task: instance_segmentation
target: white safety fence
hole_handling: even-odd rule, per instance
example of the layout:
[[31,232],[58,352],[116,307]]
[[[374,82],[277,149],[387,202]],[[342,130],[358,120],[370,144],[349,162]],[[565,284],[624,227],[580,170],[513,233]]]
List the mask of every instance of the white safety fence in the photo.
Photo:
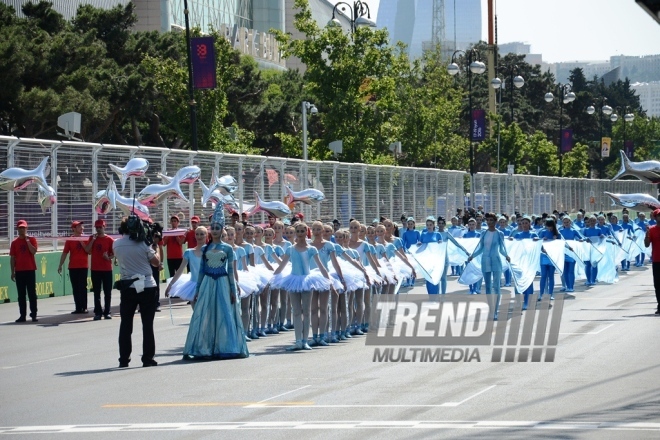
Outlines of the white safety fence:
[[[337,217],[345,227],[351,217],[367,223],[383,215],[396,221],[403,215],[415,217],[420,223],[429,215],[451,217],[457,209],[469,205],[464,190],[469,187],[465,172],[432,169],[309,161],[281,158],[166,149],[18,138],[0,136],[0,172],[12,168],[35,169],[44,157],[49,157],[49,172],[45,178],[57,192],[57,203],[45,210],[38,203],[37,184],[31,184],[19,191],[0,190],[0,254],[8,253],[10,238],[16,235],[15,224],[18,219],[28,220],[30,234],[44,238],[70,235],[70,221],[79,220],[87,224],[87,232],[93,232],[92,223],[99,216],[106,220],[109,232],[116,232],[123,213],[118,209],[103,217],[93,210],[96,193],[107,188],[109,181],[113,179],[122,195],[130,198],[151,183],[163,183],[156,173],[172,176],[183,166],[196,165],[202,169],[201,180],[209,186],[214,168],[218,176],[233,175],[240,184],[235,196],[242,209],[246,210],[255,203],[255,191],[265,201],[284,200],[287,184],[295,191],[310,188],[320,189],[326,196],[320,204],[295,206],[293,212],[303,212],[306,220],[320,219],[328,222]],[[557,209],[574,212],[581,207],[589,211],[611,210],[611,202],[602,192],[655,194],[655,186],[637,181],[614,181],[480,173],[474,176],[475,206],[482,205],[486,211],[511,213],[515,211],[539,214]],[[202,191],[199,184],[181,186],[189,202],[173,199],[149,210],[153,220],[167,224],[170,215],[176,214],[183,218],[182,226],[187,225],[192,214],[200,216],[205,224],[212,211],[212,205],[201,206]],[[118,177],[109,167],[110,163],[123,166],[134,156],[149,160],[149,169],[144,177],[130,177],[123,192]],[[45,250],[62,248],[62,241],[41,239],[40,248]],[[256,223],[265,223],[265,215],[261,213],[250,220]]]
[[[326,196],[320,204],[308,205],[297,204],[292,211],[303,213],[306,221],[320,219],[328,223],[336,217],[346,227],[351,217],[366,223],[383,216],[398,220],[402,214],[422,219],[430,215],[450,215],[463,206],[465,173],[445,170],[309,161],[281,158],[166,149],[31,139],[20,139],[0,136],[0,172],[16,167],[28,170],[36,168],[44,157],[49,157],[49,172],[45,178],[57,192],[57,203],[45,210],[39,205],[36,183],[18,191],[0,190],[0,254],[8,253],[10,238],[16,235],[15,224],[18,219],[27,219],[30,234],[44,238],[70,235],[70,221],[77,220],[87,223],[86,232],[93,232],[92,223],[97,218],[105,218],[109,233],[116,232],[123,213],[118,209],[103,217],[93,210],[96,192],[106,189],[112,178],[123,196],[130,198],[148,185],[162,182],[157,173],[173,176],[183,166],[196,165],[202,170],[201,179],[208,187],[214,168],[218,176],[233,175],[240,184],[235,196],[242,209],[246,210],[255,203],[255,191],[264,201],[285,200],[285,185],[290,185],[294,191],[310,188],[320,189]],[[173,213],[183,217],[182,226],[188,225],[191,215],[199,215],[206,224],[213,210],[211,205],[201,207],[202,189],[197,183],[181,187],[189,202],[173,199],[150,209],[150,215],[156,221],[166,224]],[[123,192],[118,177],[109,167],[111,163],[122,167],[135,156],[149,160],[149,168],[145,177],[130,177]],[[61,249],[64,243],[54,240],[41,239],[40,249]],[[256,223],[265,223],[265,215],[261,213],[250,220]]]

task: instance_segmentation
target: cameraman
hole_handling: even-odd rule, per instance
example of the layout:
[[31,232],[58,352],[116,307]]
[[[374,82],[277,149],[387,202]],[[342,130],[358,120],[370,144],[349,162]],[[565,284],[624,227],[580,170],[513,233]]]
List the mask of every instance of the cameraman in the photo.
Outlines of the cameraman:
[[121,280],[117,282],[120,293],[120,315],[121,319],[119,335],[119,368],[125,368],[129,365],[132,348],[132,337],[133,323],[136,307],[140,307],[143,332],[143,352],[142,359],[143,367],[149,367],[158,365],[154,359],[155,351],[155,341],[153,327],[153,322],[159,294],[157,285],[151,269],[160,265],[160,258],[156,251],[145,243],[143,236],[134,233],[134,229],[144,228],[140,220],[136,217],[122,219],[119,231],[123,236],[113,243],[113,253],[119,263]]

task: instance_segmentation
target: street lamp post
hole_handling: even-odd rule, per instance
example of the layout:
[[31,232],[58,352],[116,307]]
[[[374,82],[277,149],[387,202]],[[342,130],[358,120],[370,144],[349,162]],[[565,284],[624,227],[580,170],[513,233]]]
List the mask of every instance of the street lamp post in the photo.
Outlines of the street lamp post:
[[351,35],[356,32],[357,28],[362,26],[369,27],[376,27],[376,23],[370,18],[370,10],[368,5],[363,1],[358,0],[354,1],[352,7],[349,3],[341,1],[336,3],[332,12],[332,18],[326,26],[339,28],[343,27],[340,21],[335,15],[335,11],[341,11],[345,16],[347,11],[350,12]]
[[[597,145],[598,143],[600,149],[602,145],[601,145],[603,134],[603,117],[608,115],[608,117],[612,114],[613,110],[610,106],[606,104],[608,98],[604,96],[601,99],[600,107],[601,105],[601,110],[599,114],[599,136],[597,140]],[[596,110],[593,104],[587,107],[586,111],[589,115],[593,115]],[[600,152],[599,155],[600,158]]]
[[[508,69],[503,69],[508,71],[509,75],[510,101],[510,108],[511,114],[510,119],[510,123],[514,123],[514,109],[513,92],[514,88],[521,88],[524,84],[524,78],[517,74],[514,78],[514,74],[519,69],[517,65],[513,65]],[[491,85],[494,89],[499,90],[498,109],[501,108],[501,103],[502,91],[505,87],[506,83],[498,77],[491,80]],[[498,138],[497,165],[497,172],[500,173],[500,125],[499,118],[497,122]]]
[[475,200],[474,191],[474,132],[472,128],[472,74],[481,74],[485,72],[486,68],[485,64],[478,60],[479,54],[474,48],[467,51],[457,50],[452,53],[451,62],[448,67],[448,73],[453,76],[459,73],[460,69],[458,65],[455,61],[457,53],[463,53],[467,58],[468,89],[469,107],[468,119],[470,146],[469,155],[471,207],[474,207]]
[[[564,105],[572,102],[576,99],[576,95],[571,90],[571,84],[558,84],[557,89],[557,93],[561,98],[559,102],[560,107],[559,126],[559,141],[558,145],[559,159],[559,175],[561,178],[562,172],[562,159],[563,153],[561,149],[562,147],[563,118],[563,109]],[[551,92],[547,92],[544,97],[545,101],[549,103],[553,101],[554,96]]]
[[[625,150],[626,136],[626,122],[632,122],[634,119],[634,114],[628,112],[629,108],[628,106],[620,107],[617,106],[617,111],[624,114],[623,119],[623,149],[627,156],[629,156]],[[610,117],[611,122],[614,123],[618,120],[619,116],[615,113],[612,113]]]
[[185,23],[186,35],[187,57],[188,71],[189,77],[188,86],[189,100],[192,142],[192,151],[198,151],[197,132],[196,109],[196,103],[194,98],[193,77],[190,38],[189,12],[188,5],[188,1],[184,0],[184,7]]
[[303,160],[306,162],[308,159],[308,154],[307,131],[307,111],[309,110],[310,114],[315,114],[319,112],[315,105],[310,103],[306,101],[302,101],[302,120],[303,142]]

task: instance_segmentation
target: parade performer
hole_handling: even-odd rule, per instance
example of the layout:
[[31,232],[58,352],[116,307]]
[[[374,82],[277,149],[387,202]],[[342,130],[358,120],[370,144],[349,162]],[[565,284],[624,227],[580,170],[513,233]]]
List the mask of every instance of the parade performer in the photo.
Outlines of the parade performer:
[[497,296],[495,302],[493,319],[498,320],[498,312],[501,293],[500,287],[502,272],[502,266],[500,254],[509,262],[511,262],[504,245],[504,234],[496,229],[497,219],[495,213],[486,213],[485,217],[488,227],[480,236],[480,240],[475,250],[468,259],[468,262],[478,255],[482,255],[481,262],[481,267],[485,280],[486,295],[494,292]]
[[[555,266],[544,249],[542,251],[540,263],[541,265],[540,293],[537,301],[541,301],[547,286],[547,291],[552,301],[554,298],[554,286]],[[564,239],[557,229],[555,221],[551,218],[547,218],[545,222],[545,229],[538,233],[539,239],[541,239],[545,242],[556,240],[560,240]]]
[[[481,232],[477,231],[477,221],[473,218],[469,218],[467,225],[467,231],[463,234],[463,238],[481,238]],[[481,288],[483,279],[481,279],[475,283],[474,283],[469,286],[470,294],[481,294]]]
[[[311,290],[317,290],[321,291],[330,289],[331,283],[328,274],[319,258],[317,249],[307,244],[307,225],[303,222],[297,222],[295,227],[296,239],[295,244],[287,248],[282,259],[282,263],[275,272],[271,285],[276,288],[284,289],[288,292],[293,310],[292,313],[296,342],[289,350],[312,350],[307,342],[309,333],[311,309]],[[290,260],[292,264],[290,275],[282,276],[282,272]],[[320,272],[310,272],[310,262],[313,258]]]
[[[565,287],[561,291],[574,292],[575,274],[576,260],[570,255],[565,255],[564,269],[562,275],[562,281]],[[575,228],[574,230],[570,217],[564,216],[562,220],[562,227],[558,230],[565,240],[582,240],[585,238]]]
[[[202,249],[208,236],[208,231],[206,227],[202,226],[198,226],[194,231],[195,235],[196,245],[194,248],[188,248],[183,254],[182,261],[173,277],[168,281],[168,285],[165,292],[165,297],[177,297],[190,302],[192,307],[195,308],[195,299],[197,280],[198,282],[202,255]],[[183,273],[188,266],[190,268],[190,272],[186,274]]]
[[220,242],[225,221],[222,203],[218,204],[211,220],[211,230],[212,242],[203,246],[195,298],[196,303],[191,320],[183,352],[184,359],[196,360],[236,358],[245,358],[250,355],[244,337],[244,329],[241,321],[235,282],[234,253],[230,245]]
[[[519,240],[530,239],[535,241],[539,241],[538,235],[534,232],[530,231],[531,225],[531,218],[525,215],[518,221],[519,227],[522,231],[515,234],[508,239],[513,240]],[[524,296],[524,301],[522,309],[526,310],[528,306],[529,296],[533,294],[533,279],[528,287],[522,292]],[[516,289],[517,293],[520,292]]]

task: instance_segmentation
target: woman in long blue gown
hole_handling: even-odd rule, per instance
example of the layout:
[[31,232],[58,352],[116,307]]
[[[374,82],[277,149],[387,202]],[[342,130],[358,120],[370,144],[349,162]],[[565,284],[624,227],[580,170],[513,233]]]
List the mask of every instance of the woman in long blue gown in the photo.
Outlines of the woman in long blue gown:
[[220,241],[224,224],[223,206],[219,204],[213,216],[210,229],[213,241],[203,248],[197,285],[196,302],[183,352],[184,359],[205,360],[212,359],[245,358],[249,356],[247,345],[243,336],[244,332],[240,314],[240,303],[237,299],[235,280],[235,268],[232,248]]

